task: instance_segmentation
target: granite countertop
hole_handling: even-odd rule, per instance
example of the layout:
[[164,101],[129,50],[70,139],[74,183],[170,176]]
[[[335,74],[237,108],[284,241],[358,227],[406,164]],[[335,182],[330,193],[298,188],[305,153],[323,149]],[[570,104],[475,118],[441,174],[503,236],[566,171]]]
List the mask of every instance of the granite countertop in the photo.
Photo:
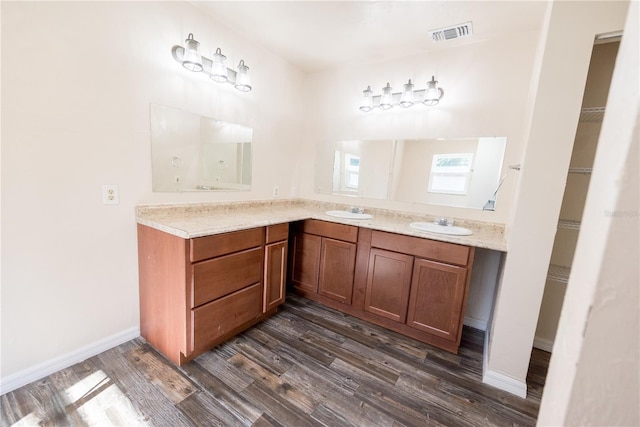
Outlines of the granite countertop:
[[308,219],[314,219],[362,227],[377,230],[506,252],[507,242],[504,233],[504,225],[500,224],[466,220],[456,220],[455,225],[470,229],[474,234],[467,236],[446,235],[424,232],[411,228],[409,224],[415,221],[434,221],[434,216],[371,208],[364,211],[373,215],[373,219],[355,220],[332,217],[324,213],[329,210],[345,210],[347,205],[308,200],[294,199],[289,200],[221,202],[156,205],[141,205],[136,207],[136,219],[138,223],[187,239],[263,226]]

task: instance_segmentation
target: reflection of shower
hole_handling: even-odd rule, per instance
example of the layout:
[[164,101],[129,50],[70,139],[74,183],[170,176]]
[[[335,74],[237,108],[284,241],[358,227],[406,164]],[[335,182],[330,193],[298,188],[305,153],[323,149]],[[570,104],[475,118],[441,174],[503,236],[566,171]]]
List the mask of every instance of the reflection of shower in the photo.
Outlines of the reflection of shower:
[[169,163],[172,167],[179,168],[181,168],[182,167],[184,163],[183,159],[180,158],[176,156],[174,156],[170,159]]
[[507,170],[501,179],[495,191],[483,207],[483,210],[495,211],[495,201],[497,193],[507,176],[511,170],[520,170],[520,163],[515,165],[509,165]]

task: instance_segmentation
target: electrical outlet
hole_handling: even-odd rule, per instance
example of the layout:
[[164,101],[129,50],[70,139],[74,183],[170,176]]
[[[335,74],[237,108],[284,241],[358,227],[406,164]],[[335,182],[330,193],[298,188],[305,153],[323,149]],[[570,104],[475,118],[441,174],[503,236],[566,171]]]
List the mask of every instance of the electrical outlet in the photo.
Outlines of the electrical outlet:
[[278,186],[274,186],[273,189],[273,197],[278,197],[279,195],[279,188]]
[[119,193],[117,185],[103,185],[102,192],[103,204],[108,205],[115,204],[119,204]]

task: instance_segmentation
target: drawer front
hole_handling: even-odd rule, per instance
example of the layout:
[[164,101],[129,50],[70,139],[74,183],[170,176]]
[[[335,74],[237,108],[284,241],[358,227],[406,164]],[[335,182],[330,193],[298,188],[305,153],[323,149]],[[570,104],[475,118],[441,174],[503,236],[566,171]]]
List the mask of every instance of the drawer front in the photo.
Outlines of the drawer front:
[[255,248],[249,250],[197,263],[192,266],[193,275],[192,286],[192,308],[199,306],[253,284],[261,282],[263,267],[263,248]]
[[193,328],[191,336],[191,350],[195,351],[208,348],[215,340],[254,319],[262,316],[262,287],[259,283],[197,308],[191,311]]
[[272,225],[266,227],[266,244],[270,244],[276,242],[286,240],[288,239],[289,231],[289,224],[287,223]]
[[312,234],[344,241],[355,243],[357,242],[358,232],[358,227],[342,224],[333,223],[319,220],[306,220],[299,224],[297,230],[305,233]]
[[377,231],[372,231],[371,246],[392,251],[408,254],[428,259],[435,260],[447,263],[466,266],[469,261],[470,248],[466,246],[420,238],[396,234]]
[[190,239],[190,244],[191,262],[195,262],[255,247],[262,245],[264,240],[264,227],[245,230]]

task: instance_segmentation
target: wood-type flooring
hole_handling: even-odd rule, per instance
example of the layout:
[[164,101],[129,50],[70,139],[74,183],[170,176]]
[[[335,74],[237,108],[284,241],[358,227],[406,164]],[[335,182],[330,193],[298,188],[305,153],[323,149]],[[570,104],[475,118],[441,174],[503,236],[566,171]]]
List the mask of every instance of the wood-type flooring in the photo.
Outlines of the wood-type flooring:
[[481,383],[484,332],[465,327],[459,354],[454,355],[295,296],[290,296],[279,313],[182,367],[175,367],[140,337],[0,397],[2,426],[82,426],[86,425],[123,426],[315,426],[488,426],[535,425],[550,354],[534,349],[529,371],[527,399],[522,399]]

